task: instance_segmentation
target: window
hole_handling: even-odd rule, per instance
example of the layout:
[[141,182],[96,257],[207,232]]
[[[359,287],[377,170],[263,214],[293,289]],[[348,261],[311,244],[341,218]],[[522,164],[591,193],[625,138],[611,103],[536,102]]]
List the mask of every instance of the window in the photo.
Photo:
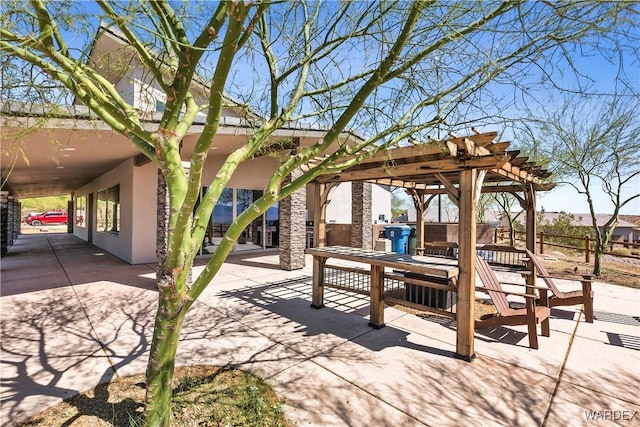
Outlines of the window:
[[82,195],[84,196],[77,197],[75,201],[75,219],[77,227],[86,227],[86,215],[87,195]]
[[165,103],[161,101],[157,100],[155,102],[155,111],[158,112],[164,112],[166,107]]
[[213,216],[213,236],[222,237],[232,223],[234,218],[233,209],[233,188],[225,188],[222,192],[218,202],[214,208],[212,216]]
[[97,207],[97,231],[118,234],[120,229],[120,210],[119,189],[119,184],[98,192]]
[[[223,190],[219,199],[213,210],[212,217],[212,229],[210,236],[209,243],[216,245],[219,244],[219,240],[226,232],[240,214],[251,207],[251,205],[263,195],[263,190],[227,188]],[[238,245],[234,246],[234,251],[242,251],[260,249],[266,247],[277,247],[279,242],[278,204],[276,203],[267,210],[266,214],[255,219],[242,232],[237,241]]]

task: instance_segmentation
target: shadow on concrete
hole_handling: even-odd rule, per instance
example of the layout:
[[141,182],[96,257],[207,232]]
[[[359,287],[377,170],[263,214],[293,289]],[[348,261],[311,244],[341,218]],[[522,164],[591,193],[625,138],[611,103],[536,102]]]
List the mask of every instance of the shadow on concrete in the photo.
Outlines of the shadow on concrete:
[[[137,305],[116,307],[111,300],[103,299],[101,311],[111,314],[112,319],[118,318],[118,322],[109,322],[110,334],[105,336],[88,322],[86,308],[76,298],[72,291],[62,290],[43,298],[12,301],[11,305],[3,304],[2,341],[1,345],[3,380],[2,412],[7,420],[17,421],[35,412],[41,411],[56,400],[51,398],[69,399],[90,386],[110,381],[119,369],[127,365],[147,352],[150,341],[147,335],[153,324],[150,309]],[[99,386],[95,388],[95,400],[108,400],[105,387]],[[125,334],[128,338],[129,345],[125,351],[119,341]],[[93,406],[84,399],[79,402],[89,408]]]
[[58,288],[73,285],[102,281],[115,281],[132,287],[155,290],[155,271],[149,264],[131,265],[108,253],[68,233],[52,233],[50,234],[26,234],[19,237],[3,259],[1,267],[2,281],[0,296],[7,296]]
[[[528,334],[501,326],[497,326],[495,327],[475,330],[475,338],[487,342],[492,342],[497,341],[508,344],[515,345],[528,336]],[[451,330],[456,332],[456,321],[452,319],[431,315],[418,315],[423,319],[430,322],[438,324]]]
[[[135,416],[141,405],[131,400],[114,402],[107,383],[115,377],[143,373],[147,362],[156,307],[156,294],[112,282],[109,286],[96,290],[87,285],[58,289],[44,297],[31,297],[26,293],[23,298],[11,297],[11,304],[3,304],[1,349],[2,355],[2,411],[3,425],[14,425],[29,416],[40,412],[63,399],[78,410],[62,425],[69,425],[82,416],[93,416],[112,423],[114,410],[120,408]],[[234,305],[213,308],[197,302],[187,316],[178,351],[178,364],[199,364],[213,361],[218,366],[226,366],[263,373],[262,365],[277,365],[269,369],[269,376],[273,376],[304,360],[304,356],[289,350],[277,341],[266,338],[259,321],[252,324],[250,328],[242,321],[245,313]],[[342,359],[356,359],[358,356],[346,356]],[[77,396],[89,390],[88,396]]]
[[[278,250],[276,249],[256,252],[238,253],[233,253],[228,256],[224,262],[226,264],[231,264],[241,266],[257,267],[263,269],[282,271],[282,269],[276,261],[275,264],[273,259],[268,260],[264,260],[265,257],[278,256]],[[210,255],[201,255],[196,258],[193,266],[201,266],[206,264],[210,258]]]
[[[366,317],[369,313],[368,298],[348,291],[326,288],[324,298],[325,307],[319,310],[310,307],[312,284],[310,275],[297,278],[268,283],[236,290],[223,292],[223,296],[238,299],[266,310],[292,322],[297,326],[295,332],[305,338],[323,335],[331,335],[363,346],[373,351],[379,351],[385,348],[397,346],[446,357],[454,357],[454,352],[439,348],[415,344],[407,339],[409,332],[388,325],[383,328],[385,337],[384,341],[376,340],[364,340],[360,338],[367,334],[376,334],[379,330],[369,327]],[[292,345],[290,341],[279,338],[277,332],[269,337],[286,345]]]

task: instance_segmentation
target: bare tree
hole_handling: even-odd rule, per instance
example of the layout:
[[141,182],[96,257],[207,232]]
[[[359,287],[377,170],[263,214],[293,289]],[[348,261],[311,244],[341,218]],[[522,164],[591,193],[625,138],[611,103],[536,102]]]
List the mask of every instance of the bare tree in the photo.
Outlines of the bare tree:
[[403,194],[405,188],[397,187],[391,187],[391,219],[392,221],[396,218],[407,214],[407,204],[408,200],[405,194]]
[[[538,121],[537,135],[530,139],[531,149],[534,155],[545,157],[561,182],[572,187],[587,200],[595,241],[594,274],[600,275],[601,255],[607,250],[613,231],[618,223],[621,209],[640,197],[640,123],[638,119],[640,100],[637,96],[626,93],[605,97],[588,97],[575,95],[567,99],[560,109],[549,113]],[[613,207],[608,220],[602,225],[598,226],[594,198],[595,186],[600,186],[604,195],[608,197]],[[629,195],[625,196],[627,188],[631,190]]]
[[[117,132],[127,136],[138,150],[158,166],[168,190],[168,231],[157,274],[159,301],[147,372],[146,422],[150,427],[171,424],[171,385],[178,342],[185,314],[214,277],[244,229],[269,208],[321,174],[337,172],[376,153],[409,140],[425,140],[438,126],[456,130],[506,111],[516,97],[492,95],[489,84],[496,81],[523,95],[535,85],[555,84],[550,76],[533,81],[528,76],[559,64],[570,64],[572,48],[599,42],[613,27],[620,34],[626,14],[637,6],[631,3],[470,2],[345,2],[324,4],[312,2],[206,2],[198,3],[97,1],[93,6],[81,2],[4,1],[1,6],[0,43],[4,63],[13,65],[12,91],[2,91],[3,102],[14,98],[46,82],[54,82],[65,96],[71,95]],[[126,41],[146,71],[144,83],[161,95],[166,108],[154,130],[143,125],[142,111],[124,98],[102,74],[101,64],[87,62],[87,46],[79,46],[79,22],[84,19],[95,32],[99,20]],[[211,214],[238,165],[265,152],[276,157],[280,163],[261,196],[236,218],[202,272],[189,283],[189,272],[203,240]],[[244,110],[243,120],[255,128],[245,144],[227,157],[198,205],[207,153],[217,133],[225,107]],[[298,147],[295,156],[274,134],[279,128],[298,121],[325,125],[327,133],[312,146]],[[204,116],[204,130],[198,137],[188,173],[182,163],[180,144],[198,116]],[[285,178],[321,154],[323,158],[290,182]],[[197,82],[208,88],[203,100],[193,87]],[[40,75],[29,84],[26,68]],[[355,129],[363,138],[348,137]],[[110,66],[129,66],[115,61]]]
[[506,219],[509,227],[509,246],[515,246],[516,236],[516,222],[517,216],[513,210],[514,205],[518,202],[514,196],[508,193],[492,193],[491,196],[500,209],[500,213],[501,221]]

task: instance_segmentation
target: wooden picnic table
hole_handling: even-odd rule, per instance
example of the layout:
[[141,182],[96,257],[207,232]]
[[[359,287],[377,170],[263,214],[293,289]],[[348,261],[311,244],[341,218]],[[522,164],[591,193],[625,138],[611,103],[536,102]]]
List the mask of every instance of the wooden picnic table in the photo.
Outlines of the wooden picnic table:
[[[324,308],[323,300],[324,294],[324,272],[326,261],[331,258],[352,261],[370,265],[371,282],[370,289],[370,320],[369,325],[375,328],[384,328],[384,288],[385,268],[389,268],[424,275],[424,280],[409,279],[410,282],[418,284],[422,283],[434,287],[455,290],[459,273],[458,261],[454,259],[383,252],[342,246],[307,248],[305,252],[314,256],[313,267],[313,281],[312,308]],[[429,278],[433,278],[433,283],[429,283]]]

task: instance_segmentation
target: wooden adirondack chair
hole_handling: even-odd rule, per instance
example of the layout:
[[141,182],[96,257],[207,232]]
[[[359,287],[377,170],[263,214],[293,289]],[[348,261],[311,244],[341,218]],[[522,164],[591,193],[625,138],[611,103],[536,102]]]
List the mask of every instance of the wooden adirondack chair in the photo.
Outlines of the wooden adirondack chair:
[[[538,349],[537,328],[537,324],[541,322],[542,336],[550,336],[550,327],[549,323],[550,309],[548,306],[537,306],[536,301],[537,297],[533,294],[508,292],[503,289],[500,282],[494,272],[486,261],[481,256],[476,256],[476,270],[484,286],[479,290],[487,291],[498,313],[484,315],[475,321],[475,329],[481,329],[505,325],[528,325],[529,346],[534,349]],[[506,294],[522,296],[525,300],[525,308],[515,309],[510,307]],[[527,285],[517,284],[521,286]]]
[[[564,279],[568,277],[552,276],[549,274],[539,258],[529,250],[526,250],[527,255],[531,260],[535,269],[538,273],[537,276],[543,278],[545,283],[551,291],[553,295],[548,298],[549,303],[549,307],[574,305],[583,304],[586,322],[593,323],[593,299],[594,295],[592,289],[592,275],[588,274],[580,275],[581,279],[579,279],[582,285],[582,290],[578,290],[569,292],[563,292],[558,289],[553,279]],[[541,296],[546,291],[540,290]],[[571,274],[566,275],[571,277]]]

